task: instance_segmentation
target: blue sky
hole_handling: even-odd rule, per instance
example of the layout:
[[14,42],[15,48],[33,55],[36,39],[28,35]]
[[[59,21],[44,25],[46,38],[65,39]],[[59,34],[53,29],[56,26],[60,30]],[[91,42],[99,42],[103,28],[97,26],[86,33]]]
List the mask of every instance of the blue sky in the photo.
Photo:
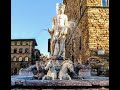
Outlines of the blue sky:
[[62,0],[11,0],[11,39],[25,39],[23,38],[28,39],[35,38],[37,42],[38,46],[36,48],[40,50],[41,53],[48,54],[48,40],[50,37],[49,33],[46,31],[42,29],[46,29],[51,28],[52,24],[52,18],[55,14],[56,16],[56,3],[61,3],[64,1]]

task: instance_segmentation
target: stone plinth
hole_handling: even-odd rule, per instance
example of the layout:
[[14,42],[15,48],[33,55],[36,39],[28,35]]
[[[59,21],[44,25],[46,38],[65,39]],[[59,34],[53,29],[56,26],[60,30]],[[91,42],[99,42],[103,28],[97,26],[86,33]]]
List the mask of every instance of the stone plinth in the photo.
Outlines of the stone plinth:
[[90,66],[81,65],[80,69],[78,73],[79,76],[82,77],[90,77],[91,75],[91,70]]
[[83,77],[90,76],[91,76],[91,70],[87,69],[81,69],[83,70],[79,70],[79,76]]

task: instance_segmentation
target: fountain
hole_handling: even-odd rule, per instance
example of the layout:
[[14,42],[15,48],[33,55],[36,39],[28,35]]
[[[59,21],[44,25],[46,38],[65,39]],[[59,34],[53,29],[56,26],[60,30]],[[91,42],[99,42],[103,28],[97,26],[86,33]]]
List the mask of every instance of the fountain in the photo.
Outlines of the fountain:
[[[68,21],[67,15],[64,14],[65,6],[64,4],[57,4],[56,8],[57,10],[57,15],[53,17],[53,23],[51,31],[49,28],[48,30],[51,36],[51,45],[50,49],[51,54],[49,60],[54,60],[52,61],[48,61],[47,65],[40,70],[48,70],[47,74],[43,73],[46,75],[41,76],[41,78],[40,80],[36,79],[32,80],[25,80],[25,86],[87,86],[85,87],[90,86],[109,86],[109,80],[108,76],[107,78],[105,77],[91,76],[91,69],[90,65],[86,64],[85,65],[81,65],[80,64],[79,69],[77,72],[74,71],[74,67],[73,63],[70,59],[65,57],[65,42],[68,28],[70,28],[72,30],[71,28],[74,28],[76,24],[76,22],[70,21]],[[33,76],[34,78],[34,75],[32,71],[32,68],[36,67],[38,72],[36,73],[39,74],[42,72],[39,72],[41,64],[40,65],[37,61],[35,65],[28,66],[30,67],[24,69],[20,69],[19,75],[17,76]],[[72,73],[71,75],[69,74]],[[75,74],[76,72],[77,74]],[[56,62],[53,62],[54,61]]]

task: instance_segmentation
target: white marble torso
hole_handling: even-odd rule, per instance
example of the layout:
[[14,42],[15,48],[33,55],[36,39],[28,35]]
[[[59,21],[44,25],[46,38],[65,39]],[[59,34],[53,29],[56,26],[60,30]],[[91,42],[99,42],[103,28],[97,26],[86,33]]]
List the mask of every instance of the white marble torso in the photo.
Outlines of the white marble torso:
[[57,16],[58,27],[63,28],[65,27],[65,21],[67,17],[65,14],[62,14]]
[[53,39],[57,38],[59,36],[60,32],[64,32],[64,30],[65,30],[67,25],[65,25],[65,21],[67,18],[68,17],[64,14],[60,14],[62,15],[56,15],[58,16],[54,17],[54,21],[55,23],[54,27],[53,27],[55,31],[53,37]]

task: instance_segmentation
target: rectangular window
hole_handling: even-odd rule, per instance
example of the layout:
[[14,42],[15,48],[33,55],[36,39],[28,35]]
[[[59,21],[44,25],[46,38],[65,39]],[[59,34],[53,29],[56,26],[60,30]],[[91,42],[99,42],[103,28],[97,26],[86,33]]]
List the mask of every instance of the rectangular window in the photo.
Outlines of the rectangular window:
[[17,45],[17,41],[16,40],[14,45]]
[[103,7],[107,7],[109,3],[109,0],[101,0],[102,5]]
[[19,53],[22,53],[23,51],[23,49],[21,47],[19,50]]
[[24,42],[20,41],[20,45],[24,45],[22,43]]
[[17,45],[20,45],[20,41],[17,41]]
[[23,41],[23,45],[26,45],[26,41]]
[[15,45],[15,42],[13,41],[12,40],[11,45]]
[[15,48],[13,52],[13,53],[17,53],[17,48]]
[[29,45],[29,42],[26,42],[26,45]]

